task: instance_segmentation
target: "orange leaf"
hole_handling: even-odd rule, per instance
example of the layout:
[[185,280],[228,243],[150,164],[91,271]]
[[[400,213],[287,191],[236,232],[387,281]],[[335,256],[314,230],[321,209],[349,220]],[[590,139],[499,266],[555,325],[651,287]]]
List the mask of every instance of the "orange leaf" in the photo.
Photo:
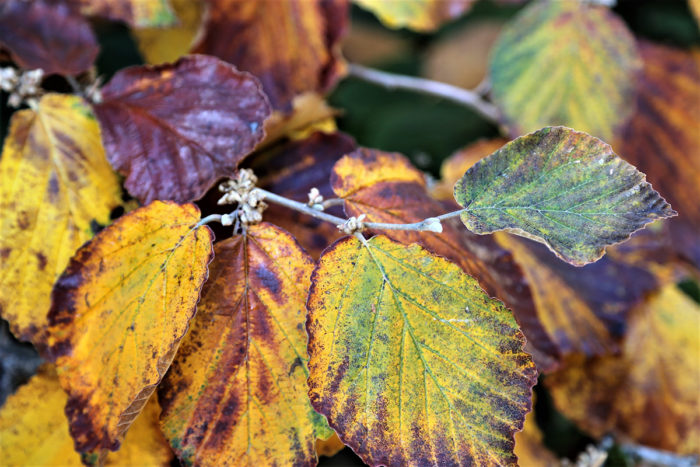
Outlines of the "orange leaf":
[[263,223],[248,227],[245,233],[216,244],[216,258],[211,266],[211,278],[204,288],[198,316],[160,390],[164,410],[161,418],[164,433],[184,464],[213,465],[306,465],[315,463],[315,425],[326,421],[312,409],[307,393],[306,311],[305,304],[313,263],[290,234],[270,224]]
[[117,450],[125,432],[141,410],[167,369],[195,311],[200,289],[207,276],[207,266],[211,258],[213,236],[209,228],[198,226],[199,210],[193,205],[180,205],[157,201],[124,216],[105,229],[78,251],[54,288],[50,314],[50,356],[56,363],[61,384],[69,396],[66,411],[77,450],[84,452],[106,449]]

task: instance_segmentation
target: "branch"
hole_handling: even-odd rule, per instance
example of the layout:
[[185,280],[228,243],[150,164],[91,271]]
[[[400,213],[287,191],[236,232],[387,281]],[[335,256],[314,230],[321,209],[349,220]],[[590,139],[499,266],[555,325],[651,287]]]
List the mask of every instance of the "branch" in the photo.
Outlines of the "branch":
[[674,453],[634,444],[620,443],[618,446],[624,453],[634,458],[656,466],[681,467],[692,467],[698,465],[698,457],[690,455],[688,456],[682,456]]
[[451,85],[431,80],[395,74],[381,71],[354,64],[349,64],[349,75],[391,89],[401,89],[413,91],[429,95],[441,97],[471,108],[487,119],[495,123],[499,123],[500,112],[496,106],[484,100],[478,93]]

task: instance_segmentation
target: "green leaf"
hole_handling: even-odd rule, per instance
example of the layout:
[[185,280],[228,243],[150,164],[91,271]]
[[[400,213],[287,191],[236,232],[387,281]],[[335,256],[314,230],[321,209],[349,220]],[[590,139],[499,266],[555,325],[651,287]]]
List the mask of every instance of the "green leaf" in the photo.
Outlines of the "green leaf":
[[312,287],[307,304],[309,311],[309,394],[315,408],[324,415],[343,441],[371,465],[515,465],[513,434],[522,428],[524,418],[531,406],[531,388],[536,380],[536,369],[531,357],[522,350],[524,339],[511,312],[499,301],[489,298],[474,279],[453,263],[414,244],[407,247],[382,235],[363,242],[351,236],[341,239],[325,251],[312,277]]
[[466,227],[474,233],[485,234],[503,230],[530,238],[545,244],[563,260],[578,266],[597,261],[604,253],[605,247],[628,239],[631,234],[653,220],[675,216],[676,212],[646,181],[646,176],[615,154],[609,145],[590,135],[563,127],[547,127],[514,140],[470,168],[455,185],[454,194],[456,201],[465,208],[460,217]]

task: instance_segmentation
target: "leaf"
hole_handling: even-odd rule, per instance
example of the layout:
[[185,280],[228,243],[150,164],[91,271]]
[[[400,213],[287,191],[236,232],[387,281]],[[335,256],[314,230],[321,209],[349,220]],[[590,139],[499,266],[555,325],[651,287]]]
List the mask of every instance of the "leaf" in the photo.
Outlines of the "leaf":
[[0,8],[0,42],[10,49],[13,59],[20,67],[28,69],[42,68],[46,74],[75,75],[90,68],[94,62],[99,50],[97,42],[88,22],[76,11],[64,1],[36,0],[29,1],[21,0],[7,0]]
[[400,0],[396,1],[376,0],[352,0],[358,5],[372,12],[387,26],[393,28],[399,28],[403,27],[420,32],[430,32],[438,28],[444,23],[457,18],[470,9],[475,0]]
[[310,396],[315,409],[325,415],[342,440],[370,465],[445,464],[486,465],[515,463],[513,433],[521,429],[525,415],[531,406],[531,388],[536,380],[536,369],[529,355],[522,351],[524,339],[510,311],[499,302],[488,298],[476,281],[446,259],[433,255],[417,245],[406,246],[379,235],[364,244],[352,236],[344,238],[325,251],[312,277],[312,286],[308,301]]
[[644,72],[640,80],[634,115],[613,146],[625,159],[647,173],[649,180],[679,213],[679,217],[668,222],[669,233],[679,253],[700,269],[700,244],[697,240],[700,227],[700,166],[698,162],[698,149],[700,145],[700,134],[695,123],[700,120],[700,53],[697,49],[691,52],[658,45],[643,41],[640,48],[644,62]]
[[[73,441],[69,434],[68,423],[63,410],[67,396],[60,386],[54,365],[46,364],[39,368],[38,373],[25,385],[20,387],[14,395],[10,396],[0,412],[0,452],[3,452],[3,465],[8,467],[34,465],[82,466],[81,457],[73,448]],[[151,399],[125,439],[123,447],[116,453],[110,453],[105,460],[105,466],[134,465],[169,465],[172,455],[157,425],[158,405],[156,399]]]
[[175,25],[178,19],[171,5],[169,0],[69,0],[80,6],[83,14],[98,16],[118,21],[123,21],[133,27],[163,27]]
[[323,440],[317,439],[316,444],[316,452],[319,457],[323,456],[327,457],[331,457],[335,455],[345,448],[345,444],[340,440],[337,434],[333,433],[333,435],[328,440]]
[[159,392],[163,404],[162,425],[167,438],[185,465],[310,465],[316,462],[314,424],[323,418],[314,412],[308,399],[306,336],[304,329],[306,318],[305,302],[314,262],[303,251],[292,236],[272,224],[264,223],[247,227],[247,232],[219,243],[215,247],[216,258],[211,267],[211,277],[203,291],[199,314]]
[[37,111],[21,110],[13,114],[10,129],[0,160],[0,314],[11,323],[11,330],[19,339],[32,341],[37,346],[44,346],[51,290],[55,281],[67,265],[74,252],[102,226],[110,223],[110,211],[121,204],[121,191],[118,178],[107,161],[100,140],[99,127],[88,106],[78,97],[48,93],[40,100]]
[[[639,253],[656,246],[648,238],[640,242],[635,238],[629,242],[638,244],[626,251],[618,248],[595,263],[578,268],[558,260],[543,246],[531,241],[502,233],[496,236],[499,243],[511,252],[523,271],[533,293],[539,318],[550,337],[556,344],[561,354],[582,353],[589,356],[618,352],[618,341],[626,334],[628,316],[632,308],[644,300],[646,295],[654,291],[664,283],[668,283],[673,277],[663,279],[652,272],[655,265],[650,258],[646,258],[638,264],[634,261]],[[673,258],[659,257],[659,262],[668,263]]]
[[94,107],[101,125],[107,156],[114,167],[126,177],[125,186],[130,193],[145,204],[157,199],[184,202],[200,198],[217,179],[232,174],[238,163],[264,138],[263,125],[270,113],[269,105],[256,79],[213,57],[188,56],[171,65],[131,67],[117,73],[102,90],[102,102]]
[[274,110],[290,111],[293,97],[310,91],[324,93],[332,87],[345,69],[339,51],[339,42],[346,28],[348,4],[346,0],[297,0],[288,1],[268,0],[210,0],[203,36],[194,49],[197,53],[213,55],[233,64],[239,69],[250,72],[259,78]]
[[503,113],[504,122],[512,138],[548,125],[563,125],[587,132],[608,141],[630,114],[632,108],[629,104],[634,94],[635,77],[642,66],[633,36],[622,21],[607,8],[582,2],[548,0],[531,3],[511,24],[507,25],[491,53],[490,73],[492,98]]
[[132,35],[136,40],[138,48],[145,61],[151,64],[172,63],[188,53],[192,46],[195,38],[202,26],[202,21],[205,5],[203,0],[169,0],[179,21],[177,25],[173,25],[166,28],[160,27],[141,28],[130,31]]
[[[455,220],[443,222],[443,233],[391,230],[380,231],[390,238],[404,244],[418,243],[430,251],[454,262],[466,272],[476,278],[489,295],[500,298],[512,309],[528,340],[527,350],[534,356],[539,368],[546,369],[551,368],[558,357],[555,345],[540,323],[529,287],[519,267],[508,252],[498,245],[492,238],[470,234]],[[336,163],[331,176],[331,183],[337,196],[344,199],[346,212],[351,216],[367,215],[366,222],[412,223],[444,213],[452,209],[432,199],[428,194],[423,174],[412,166],[408,160],[399,154],[359,148]]]
[[557,458],[543,443],[543,435],[536,423],[535,412],[531,411],[527,415],[524,423],[523,430],[515,434],[515,453],[518,458],[518,464],[522,466],[533,467],[544,467],[561,465]]
[[545,244],[563,260],[578,266],[597,261],[604,253],[605,247],[625,240],[634,232],[653,220],[676,215],[669,204],[645,181],[645,176],[615,154],[609,146],[595,137],[563,127],[548,127],[516,139],[469,169],[457,183],[454,190],[455,199],[464,209],[461,218],[466,227],[474,233],[483,234],[503,230],[525,236]]
[[549,376],[545,380],[560,411],[594,436],[600,436],[611,431],[641,444],[682,454],[700,454],[700,414],[697,409],[700,388],[700,307],[673,285],[664,288],[636,311],[620,355],[585,360],[581,357],[572,357],[567,368]]
[[208,228],[198,225],[200,211],[193,205],[180,205],[157,201],[121,217],[78,251],[54,288],[52,299],[49,355],[56,363],[61,384],[69,396],[66,410],[76,447],[81,452],[108,449],[116,451],[124,434],[164,375],[193,316],[200,289],[207,276],[207,266],[211,258],[213,236]]
[[[259,179],[258,186],[285,197],[301,201],[308,201],[308,192],[315,186],[326,199],[334,198],[334,194],[329,181],[333,166],[339,158],[355,149],[356,143],[347,135],[339,132],[330,134],[315,133],[302,140],[291,141],[255,156],[246,165],[253,169]],[[264,213],[264,219],[281,227],[291,233],[314,259],[318,259],[322,251],[335,240],[343,236],[336,226],[301,213],[271,203]],[[342,216],[342,208],[336,206],[325,210],[331,214]]]

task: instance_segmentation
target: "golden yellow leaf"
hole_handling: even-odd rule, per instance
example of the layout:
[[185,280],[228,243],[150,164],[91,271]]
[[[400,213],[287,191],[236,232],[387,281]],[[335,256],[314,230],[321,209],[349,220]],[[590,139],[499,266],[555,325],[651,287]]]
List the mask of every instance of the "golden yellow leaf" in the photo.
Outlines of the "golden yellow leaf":
[[77,449],[82,452],[117,449],[124,434],[164,375],[195,311],[200,289],[207,275],[207,266],[211,258],[213,235],[208,227],[198,225],[199,211],[193,204],[181,205],[157,201],[122,217],[81,248],[57,282],[53,292],[49,334],[50,356],[56,363],[61,384],[69,396],[66,410]]
[[623,343],[620,354],[588,359],[578,356],[572,356],[563,370],[547,376],[545,381],[559,410],[595,437],[611,431],[642,444],[682,454],[700,454],[700,412],[698,404],[700,391],[700,306],[673,285],[669,285],[637,309],[630,320],[628,333]]
[[134,27],[161,27],[173,25],[177,22],[177,18],[173,11],[169,0],[70,0],[81,5],[81,12],[87,15],[93,15],[100,16],[119,21],[123,21]]
[[346,236],[324,252],[312,277],[312,286],[308,301],[310,396],[314,407],[328,417],[329,423],[346,443],[370,465],[511,465],[515,463],[513,434],[521,429],[525,415],[531,408],[531,388],[536,379],[536,369],[531,357],[522,350],[524,339],[510,310],[484,293],[476,281],[456,265],[415,245],[405,246],[381,235],[366,241]]
[[[75,450],[69,432],[68,423],[64,411],[67,395],[61,388],[53,364],[44,364],[27,384],[19,388],[16,393],[10,396],[0,411],[0,452],[3,456],[2,465],[7,467],[35,465],[51,466],[82,466],[81,457]],[[118,452],[109,454],[104,462],[106,466],[134,465],[145,466],[167,466],[172,458],[172,454],[159,428],[157,419],[159,411],[157,401],[154,396],[148,403],[128,434],[122,447]]]
[[331,457],[333,456],[345,448],[345,444],[341,441],[336,433],[332,433],[334,434],[329,438],[325,440],[317,439],[316,444],[316,450],[318,457],[322,456]]
[[246,232],[216,244],[216,257],[211,266],[211,278],[204,287],[197,317],[159,392],[164,410],[162,416],[163,431],[180,458],[187,465],[309,465],[315,462],[315,424],[325,425],[323,418],[313,410],[308,397],[306,335],[305,330],[306,312],[305,303],[314,263],[292,236],[272,224],[264,223],[248,227]]
[[429,32],[437,28],[446,22],[455,19],[465,13],[473,4],[475,0],[354,0],[355,3],[364,8],[371,11],[387,26],[393,28],[405,27],[419,32]]
[[65,268],[76,249],[93,236],[96,229],[110,222],[110,211],[121,203],[121,191],[118,178],[107,161],[101,142],[98,124],[87,105],[79,97],[49,94],[41,99],[37,111],[23,110],[14,113],[0,160],[0,315],[10,322],[13,333],[20,339],[43,345],[53,283]]
[[531,411],[527,415],[524,423],[523,430],[515,434],[515,453],[518,458],[518,465],[525,467],[546,467],[559,465],[558,460],[554,454],[544,446],[542,433],[537,425],[535,417],[535,412]]
[[147,63],[154,64],[173,62],[188,53],[201,27],[202,19],[205,6],[203,0],[169,0],[180,23],[166,28],[158,27],[132,29],[131,33],[136,40],[139,50]]

